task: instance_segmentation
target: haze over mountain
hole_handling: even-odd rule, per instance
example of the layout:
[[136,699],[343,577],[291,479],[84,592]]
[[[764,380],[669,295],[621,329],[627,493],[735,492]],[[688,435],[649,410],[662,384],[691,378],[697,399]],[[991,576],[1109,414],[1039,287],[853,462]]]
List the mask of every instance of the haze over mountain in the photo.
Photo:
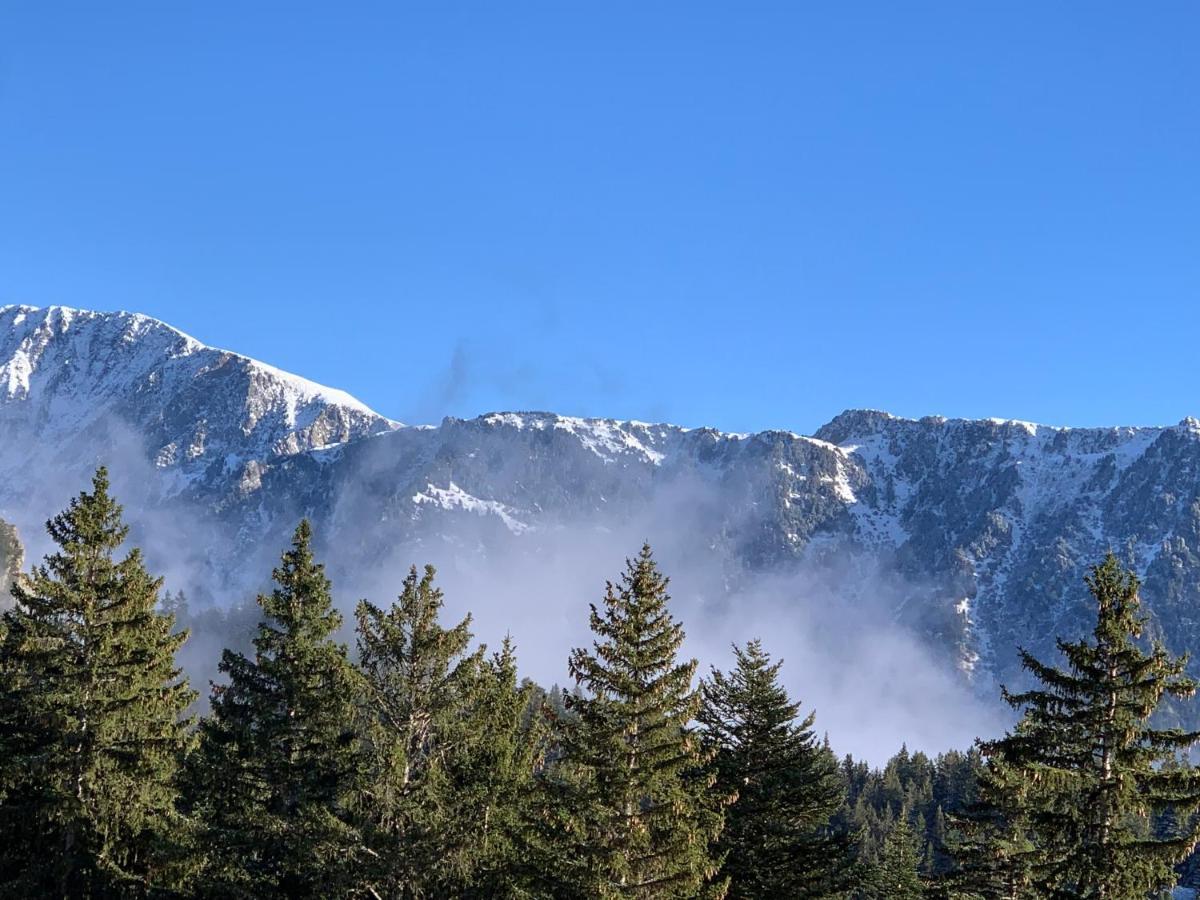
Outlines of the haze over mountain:
[[[472,609],[489,641],[511,629],[535,673],[550,678],[562,662],[538,654],[584,636],[586,608],[627,555],[648,539],[674,581],[674,595],[695,647],[715,656],[732,640],[761,633],[791,660],[803,693],[815,671],[841,667],[842,674],[813,688],[834,734],[848,675],[897,681],[878,716],[883,731],[913,678],[932,680],[950,698],[965,684],[982,693],[1018,678],[1017,645],[1049,655],[1055,635],[1077,635],[1094,615],[1080,577],[1109,548],[1142,573],[1153,632],[1176,651],[1200,649],[1196,583],[1200,570],[1200,423],[1189,419],[1173,427],[1070,429],[999,420],[902,419],[875,411],[847,411],[809,437],[779,430],[748,434],[538,412],[502,412],[430,426],[403,426],[371,411],[355,399],[234,353],[209,348],[156,320],[136,314],[11,306],[0,309],[0,517],[17,525],[31,557],[41,552],[40,523],[79,490],[96,464],[105,463],[152,565],[196,601],[230,605],[262,586],[298,517],[311,517],[343,600],[390,595],[409,563],[437,562],[454,608]],[[978,723],[969,710],[958,723],[947,703],[948,739],[969,738]]]

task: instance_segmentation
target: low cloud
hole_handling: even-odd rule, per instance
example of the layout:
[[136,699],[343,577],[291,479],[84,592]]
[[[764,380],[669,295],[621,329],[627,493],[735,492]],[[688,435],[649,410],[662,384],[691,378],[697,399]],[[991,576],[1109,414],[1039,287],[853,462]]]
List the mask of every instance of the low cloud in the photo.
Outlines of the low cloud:
[[[379,490],[400,491],[384,441],[375,471],[367,457],[317,530],[318,545],[332,575],[338,604],[350,622],[354,605],[362,596],[384,606],[393,600],[410,565],[436,564],[446,597],[447,621],[472,613],[476,638],[495,648],[507,633],[516,640],[522,672],[545,685],[567,683],[566,660],[571,647],[591,645],[587,604],[601,602],[606,581],[618,579],[625,561],[648,539],[664,572],[671,577],[672,609],[687,631],[686,652],[700,660],[700,673],[730,664],[730,645],[759,637],[773,656],[785,660],[781,675],[791,694],[817,715],[817,729],[828,734],[835,750],[881,764],[903,744],[929,752],[969,746],[975,737],[997,734],[1009,722],[985,676],[972,686],[924,640],[896,621],[896,612],[914,592],[933,589],[911,583],[876,560],[837,558],[770,575],[742,569],[735,535],[745,523],[727,522],[728,500],[714,484],[684,478],[645,487],[647,495],[602,515],[593,511],[538,515],[530,530],[514,536],[496,516],[431,510],[427,522],[393,521]],[[213,604],[228,609],[251,604],[256,590],[269,588],[270,571],[294,522],[282,522],[266,544],[249,545],[215,516],[185,501],[161,501],[162,473],[145,460],[143,444],[134,433],[112,421],[105,426],[106,456],[82,456],[66,469],[64,458],[52,457],[32,463],[18,521],[31,563],[51,548],[39,524],[88,485],[89,465],[109,465],[116,495],[126,506],[134,543],[142,545],[151,570],[165,576],[169,590],[186,589],[195,608]],[[229,618],[211,614],[181,655],[198,689],[205,692],[223,646],[242,646],[258,614],[252,606]],[[468,390],[471,364],[463,360],[445,390]]]

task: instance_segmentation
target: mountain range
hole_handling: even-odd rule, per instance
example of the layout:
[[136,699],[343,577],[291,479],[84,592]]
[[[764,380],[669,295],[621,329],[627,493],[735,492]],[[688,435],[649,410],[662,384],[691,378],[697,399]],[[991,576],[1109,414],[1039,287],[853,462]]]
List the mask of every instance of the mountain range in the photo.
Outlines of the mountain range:
[[[768,584],[795,584],[787,603],[872,605],[893,627],[913,633],[966,682],[1018,678],[1017,646],[1049,654],[1055,635],[1074,636],[1087,629],[1092,610],[1081,576],[1109,549],[1140,573],[1152,633],[1177,651],[1200,649],[1200,422],[1190,419],[1169,427],[1061,428],[1009,420],[907,419],[869,410],[849,410],[808,436],[780,430],[743,434],[613,419],[586,419],[541,412],[500,412],[416,427],[389,420],[351,397],[238,354],[206,346],[163,323],[139,314],[10,306],[0,308],[0,516],[17,527],[32,557],[43,549],[39,524],[79,490],[97,464],[108,464],[139,541],[173,587],[218,605],[260,586],[299,516],[311,518],[336,575],[357,589],[379,586],[372,574],[431,558],[455,571],[479,565],[542,584],[534,618],[563,615],[546,583],[587,556],[632,552],[647,538],[673,567],[678,591],[716,613],[736,610],[742,594]],[[16,552],[0,548],[0,571]],[[511,587],[495,603],[513,603]]]

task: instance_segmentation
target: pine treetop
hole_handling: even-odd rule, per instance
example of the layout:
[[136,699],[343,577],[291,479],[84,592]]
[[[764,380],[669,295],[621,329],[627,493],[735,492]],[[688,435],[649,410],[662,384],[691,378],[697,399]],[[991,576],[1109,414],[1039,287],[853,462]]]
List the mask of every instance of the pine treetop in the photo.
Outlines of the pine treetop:
[[[12,790],[0,807],[0,816],[20,822],[17,832],[31,843],[10,842],[8,861],[18,866],[24,852],[36,855],[38,866],[24,870],[19,878],[53,877],[53,884],[24,880],[20,890],[31,895],[49,891],[83,896],[151,884],[163,888],[182,875],[180,843],[187,829],[175,811],[177,767],[192,741],[185,711],[195,697],[174,658],[188,635],[174,632],[174,618],[156,610],[162,581],[148,573],[136,548],[116,559],[128,535],[120,505],[110,496],[107,472],[101,467],[92,479],[92,489],[72,499],[67,509],[47,522],[47,532],[58,547],[14,586],[15,607],[5,612],[0,670],[0,794],[5,783]],[[0,884],[13,875],[0,863]]]
[[733,798],[718,845],[725,856],[725,872],[731,879],[730,897],[829,898],[842,896],[854,877],[850,837],[831,828],[831,819],[844,802],[845,790],[835,756],[813,733],[814,713],[800,718],[800,703],[792,701],[778,679],[783,660],[772,663],[760,640],[752,640],[744,648],[734,645],[735,667],[727,674],[714,667],[702,686],[703,703],[697,717],[705,745],[715,754],[713,762],[718,788]]
[[589,618],[595,638],[591,649],[577,648],[569,657],[569,667],[579,689],[567,697],[561,761],[553,776],[570,810],[562,826],[577,837],[576,886],[584,895],[658,897],[724,896],[724,881],[713,881],[721,862],[708,849],[721,829],[723,800],[713,788],[713,777],[702,774],[708,758],[689,726],[699,707],[700,695],[691,685],[697,662],[676,659],[685,634],[668,610],[667,578],[660,573],[647,544],[615,583],[607,583],[602,606],[591,605]]
[[416,758],[441,710],[451,707],[472,673],[481,663],[487,650],[482,646],[472,653],[467,653],[472,639],[470,614],[448,629],[441,626],[440,615],[444,601],[443,592],[435,585],[436,569],[428,564],[420,575],[414,565],[405,578],[398,599],[387,611],[363,599],[357,608],[359,663],[378,711],[387,718],[392,728],[406,732],[409,755]]
[[[1193,851],[1200,836],[1200,819],[1189,815],[1200,808],[1200,773],[1169,764],[1200,738],[1200,733],[1153,726],[1150,719],[1164,697],[1186,698],[1195,694],[1196,682],[1185,674],[1186,659],[1172,657],[1157,641],[1145,650],[1139,643],[1146,620],[1140,613],[1137,578],[1110,553],[1085,579],[1098,608],[1091,640],[1058,641],[1066,667],[1051,666],[1023,652],[1023,664],[1041,686],[1018,693],[1003,692],[1006,700],[1024,714],[1016,727],[1004,738],[980,744],[990,762],[981,779],[982,798],[1005,812],[1008,830],[997,837],[999,847],[1026,870],[1034,887],[1060,897],[1137,897],[1174,883],[1173,866]],[[1170,811],[1185,822],[1173,835],[1149,835],[1149,820]]]
[[276,585],[271,593],[257,597],[263,614],[254,638],[254,658],[226,649],[219,667],[229,681],[213,688],[212,715],[202,723],[200,753],[195,756],[196,812],[205,825],[205,838],[212,851],[206,875],[211,893],[223,896],[267,896],[316,897],[349,890],[349,866],[362,850],[350,810],[361,772],[353,706],[358,682],[344,646],[333,639],[342,621],[332,604],[330,582],[311,551],[312,531],[308,521],[301,521],[274,574]]
[[280,564],[271,572],[276,585],[269,595],[260,595],[258,602],[264,616],[254,643],[260,654],[273,652],[283,640],[321,643],[342,626],[342,616],[333,608],[330,581],[326,576],[323,565],[315,561],[311,547],[312,529],[308,520],[304,519],[299,524],[293,536],[290,549],[284,553]]

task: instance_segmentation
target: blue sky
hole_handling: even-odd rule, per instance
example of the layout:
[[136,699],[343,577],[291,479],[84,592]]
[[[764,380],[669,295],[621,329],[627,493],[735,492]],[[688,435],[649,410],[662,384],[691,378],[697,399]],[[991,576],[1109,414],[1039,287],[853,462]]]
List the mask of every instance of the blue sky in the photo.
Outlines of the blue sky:
[[0,7],[0,301],[145,311],[199,337],[350,391],[384,413],[410,422],[503,409],[542,409],[748,430],[772,427],[810,432],[845,407],[872,406],[907,415],[1007,416],[1071,425],[1172,422],[1200,411],[1196,357],[1200,301],[1200,7],[1193,3],[322,3],[8,3]]

